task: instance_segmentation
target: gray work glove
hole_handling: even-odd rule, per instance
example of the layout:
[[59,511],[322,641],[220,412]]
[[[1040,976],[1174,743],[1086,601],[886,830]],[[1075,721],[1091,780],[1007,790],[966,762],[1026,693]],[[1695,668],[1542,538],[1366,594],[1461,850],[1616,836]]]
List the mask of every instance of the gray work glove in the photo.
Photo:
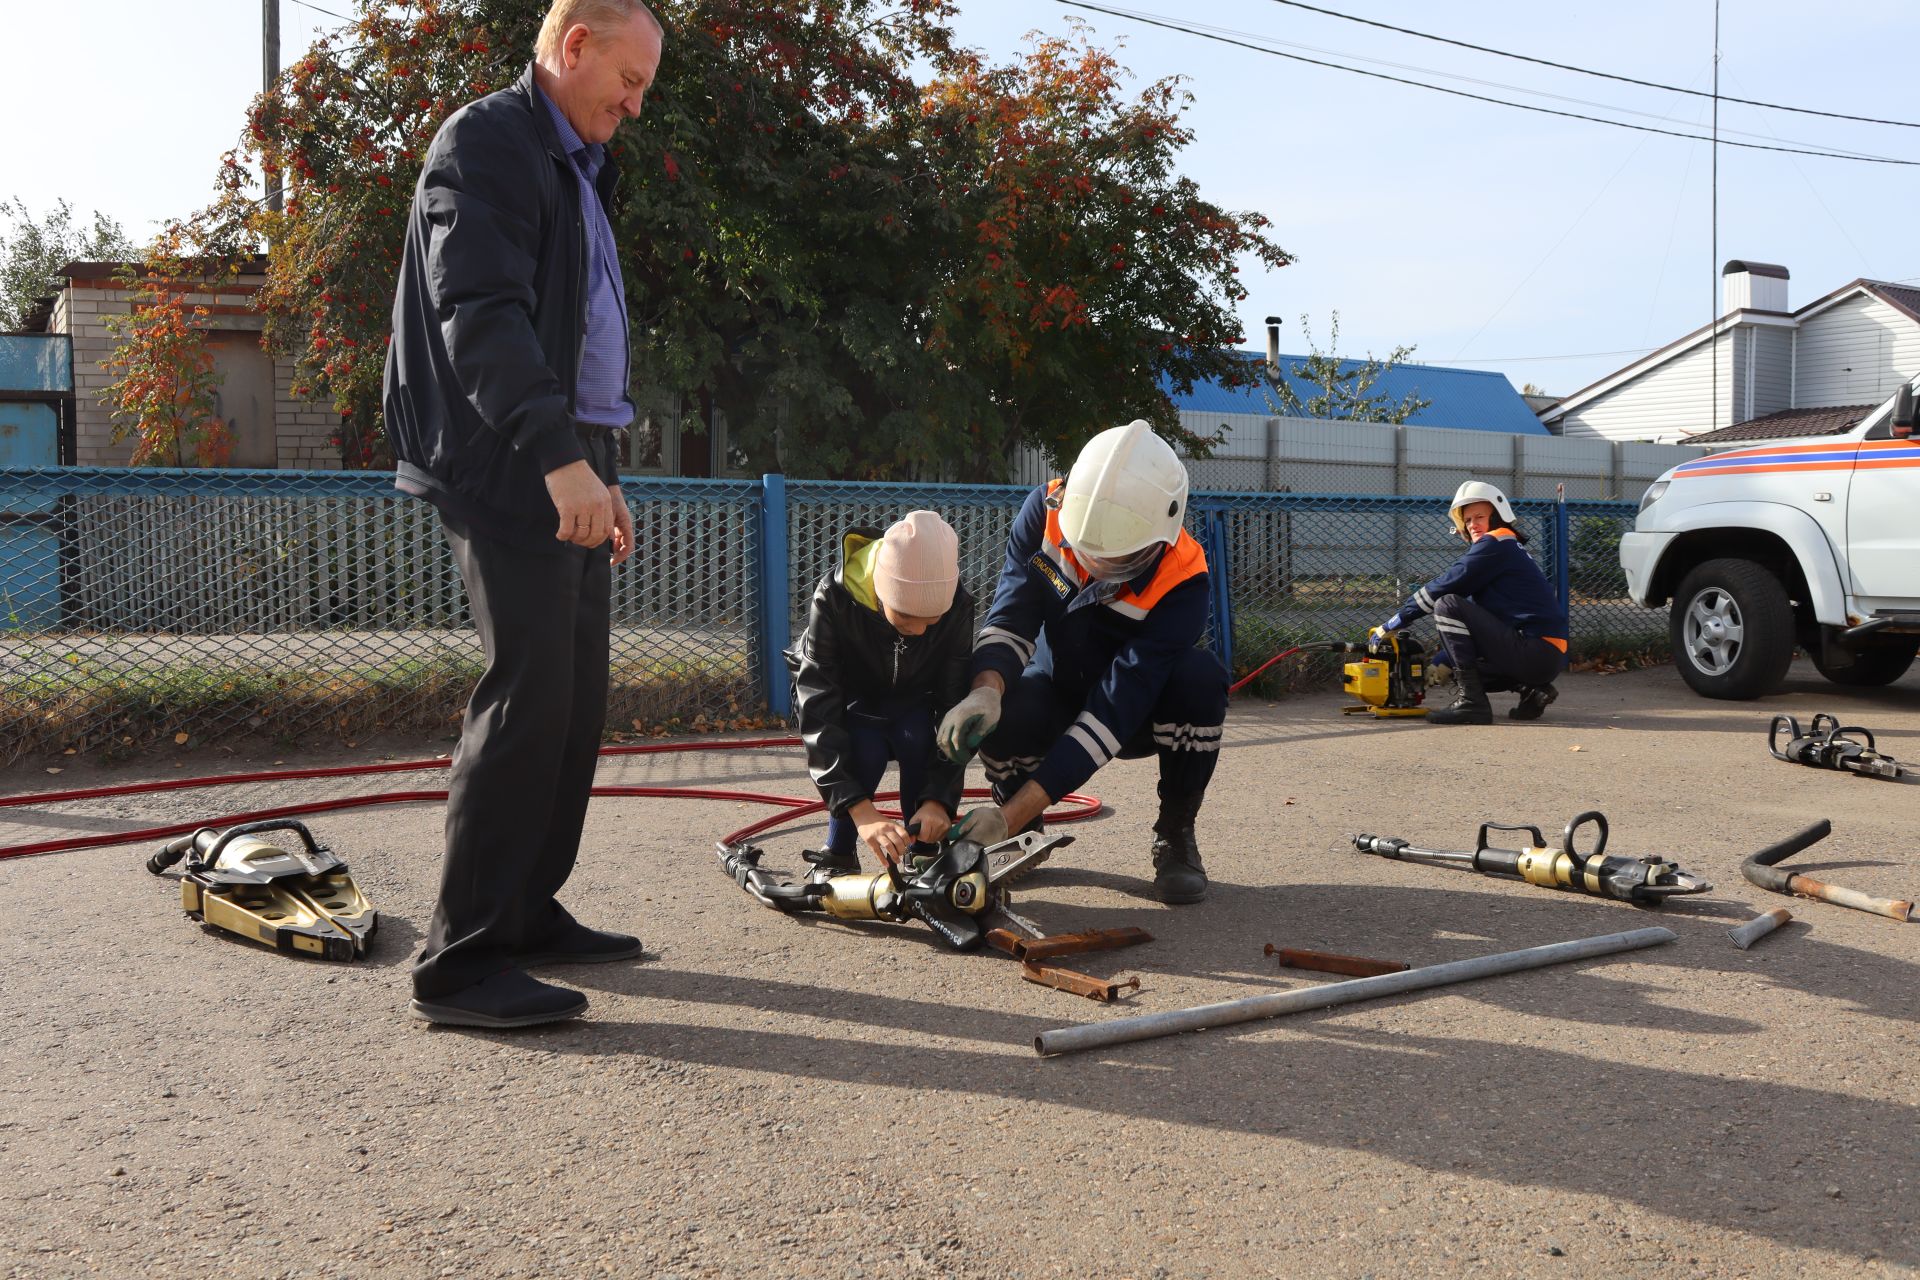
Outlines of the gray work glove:
[[962,761],[971,757],[985,738],[994,730],[1000,720],[1002,698],[1001,693],[990,685],[983,685],[973,690],[944,715],[937,731],[936,740],[941,753],[950,761]]
[[951,839],[972,841],[989,847],[1008,839],[1007,823],[1002,811],[998,806],[990,805],[975,809],[963,816],[950,832]]

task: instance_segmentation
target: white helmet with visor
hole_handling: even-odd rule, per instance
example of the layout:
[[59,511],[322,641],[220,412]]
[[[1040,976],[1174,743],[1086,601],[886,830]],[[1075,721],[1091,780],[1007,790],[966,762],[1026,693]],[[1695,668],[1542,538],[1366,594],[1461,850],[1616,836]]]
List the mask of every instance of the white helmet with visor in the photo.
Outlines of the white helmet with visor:
[[1063,538],[1090,576],[1105,581],[1126,581],[1141,572],[1162,547],[1178,541],[1187,504],[1188,478],[1184,465],[1168,443],[1155,434],[1143,419],[1099,433],[1079,452],[1058,500]]

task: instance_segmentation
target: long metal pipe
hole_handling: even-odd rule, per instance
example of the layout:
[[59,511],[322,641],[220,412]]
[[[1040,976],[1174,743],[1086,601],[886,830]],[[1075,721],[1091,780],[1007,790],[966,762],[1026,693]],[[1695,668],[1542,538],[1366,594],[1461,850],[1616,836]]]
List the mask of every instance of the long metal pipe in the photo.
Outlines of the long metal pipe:
[[1675,940],[1677,935],[1664,927],[1648,927],[1315,987],[1042,1032],[1033,1039],[1036,1052],[1045,1057],[1334,1006],[1647,947]]

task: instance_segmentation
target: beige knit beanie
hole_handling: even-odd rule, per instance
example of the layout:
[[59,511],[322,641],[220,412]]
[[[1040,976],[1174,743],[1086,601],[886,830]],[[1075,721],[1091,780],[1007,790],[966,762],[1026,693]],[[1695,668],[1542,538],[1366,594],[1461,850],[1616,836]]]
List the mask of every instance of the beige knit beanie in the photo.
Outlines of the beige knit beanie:
[[898,613],[921,619],[941,616],[951,608],[958,584],[958,540],[955,531],[935,512],[916,509],[888,528],[883,537],[874,564],[874,589],[883,603]]

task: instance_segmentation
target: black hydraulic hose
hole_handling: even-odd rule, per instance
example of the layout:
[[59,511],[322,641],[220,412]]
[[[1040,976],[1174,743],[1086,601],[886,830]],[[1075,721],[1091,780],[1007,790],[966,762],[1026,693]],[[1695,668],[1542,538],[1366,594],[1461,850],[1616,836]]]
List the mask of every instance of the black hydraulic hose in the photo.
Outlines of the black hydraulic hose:
[[1775,864],[1785,860],[1827,837],[1832,831],[1830,820],[1823,818],[1798,833],[1768,846],[1752,854],[1742,861],[1741,870],[1744,877],[1757,886],[1777,893],[1792,894],[1789,883],[1794,877],[1792,873],[1777,869]]

